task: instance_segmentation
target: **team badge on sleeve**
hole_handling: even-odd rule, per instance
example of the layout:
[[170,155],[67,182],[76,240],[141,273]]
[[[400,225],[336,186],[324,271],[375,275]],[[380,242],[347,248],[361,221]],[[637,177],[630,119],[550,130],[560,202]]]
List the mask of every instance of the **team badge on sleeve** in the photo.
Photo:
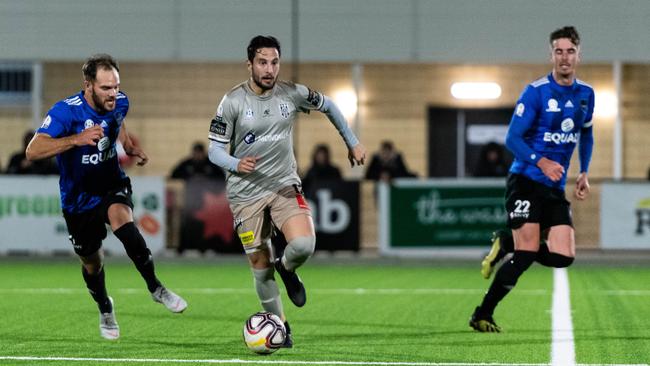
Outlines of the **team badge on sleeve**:
[[226,124],[219,115],[211,121],[210,128],[210,132],[213,133],[220,135],[225,135],[226,133]]
[[521,102],[517,104],[515,112],[516,116],[521,117],[523,116],[525,109],[525,105]]
[[321,106],[323,98],[321,93],[318,92],[308,88],[309,94],[308,92],[307,100],[310,104],[317,108]]

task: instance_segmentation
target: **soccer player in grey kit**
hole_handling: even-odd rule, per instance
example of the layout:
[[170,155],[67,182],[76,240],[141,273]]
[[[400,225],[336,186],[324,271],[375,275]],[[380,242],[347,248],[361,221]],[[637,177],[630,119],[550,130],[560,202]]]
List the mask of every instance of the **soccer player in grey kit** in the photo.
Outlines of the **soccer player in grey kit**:
[[[289,297],[296,306],[303,307],[306,301],[305,288],[295,271],[313,254],[315,246],[315,232],[310,210],[302,192],[293,149],[292,131],[298,112],[308,113],[314,109],[324,113],[340,133],[349,150],[348,157],[352,166],[364,164],[367,151],[349,128],[345,118],[330,98],[301,84],[278,80],[280,66],[281,48],[277,39],[271,36],[255,36],[247,48],[249,79],[234,87],[224,96],[210,125],[209,137],[210,141],[209,157],[212,162],[228,171],[227,184],[228,197],[235,221],[235,227],[248,258],[253,274],[256,291],[264,309],[279,316],[285,323],[288,336],[284,346],[290,348],[293,344],[292,334],[285,316],[274,272],[279,273],[285,285]],[[273,226],[278,227],[288,242],[284,253],[273,253],[271,238]],[[225,148],[229,144],[229,153]]]

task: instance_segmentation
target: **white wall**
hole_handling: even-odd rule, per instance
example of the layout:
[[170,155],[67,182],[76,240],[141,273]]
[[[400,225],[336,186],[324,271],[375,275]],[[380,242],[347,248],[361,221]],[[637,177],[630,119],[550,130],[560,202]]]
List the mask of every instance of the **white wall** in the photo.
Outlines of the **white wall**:
[[[650,57],[650,0],[393,0],[298,0],[297,4],[299,61],[411,62],[416,61],[477,63],[542,62],[547,58],[546,42],[550,31],[567,24],[575,25],[582,34],[584,59],[589,62],[609,62],[615,60],[647,63]],[[111,53],[120,60],[200,61],[205,60],[230,62],[245,59],[245,45],[253,35],[274,34],[282,41],[285,60],[292,59],[292,0],[0,0],[0,60],[78,60],[100,51]]]

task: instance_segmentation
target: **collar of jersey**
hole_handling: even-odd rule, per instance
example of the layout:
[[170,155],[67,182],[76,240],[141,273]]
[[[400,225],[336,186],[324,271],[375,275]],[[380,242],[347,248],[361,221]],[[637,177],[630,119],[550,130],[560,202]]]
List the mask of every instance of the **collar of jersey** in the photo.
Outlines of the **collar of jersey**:
[[554,78],[552,72],[547,75],[547,76],[552,86],[556,89],[561,91],[565,91],[574,90],[577,86],[577,84],[575,76],[573,82],[571,85],[567,86],[558,84]]
[[250,86],[247,79],[245,83],[245,90],[250,94],[260,100],[266,100],[271,99],[276,89],[278,84],[277,81],[273,87],[268,95],[262,96],[264,95],[259,95],[254,92]]

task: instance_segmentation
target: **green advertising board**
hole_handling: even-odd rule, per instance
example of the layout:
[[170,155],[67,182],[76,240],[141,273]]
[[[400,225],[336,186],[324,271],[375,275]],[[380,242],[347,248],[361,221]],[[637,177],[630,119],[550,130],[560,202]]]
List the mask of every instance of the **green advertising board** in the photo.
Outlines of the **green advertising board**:
[[424,181],[416,180],[397,180],[391,184],[380,184],[380,248],[384,254],[397,254],[399,250],[417,250],[443,248],[474,248],[488,245],[491,234],[494,230],[505,226],[506,216],[504,205],[505,179],[479,179],[473,180],[437,179]]

